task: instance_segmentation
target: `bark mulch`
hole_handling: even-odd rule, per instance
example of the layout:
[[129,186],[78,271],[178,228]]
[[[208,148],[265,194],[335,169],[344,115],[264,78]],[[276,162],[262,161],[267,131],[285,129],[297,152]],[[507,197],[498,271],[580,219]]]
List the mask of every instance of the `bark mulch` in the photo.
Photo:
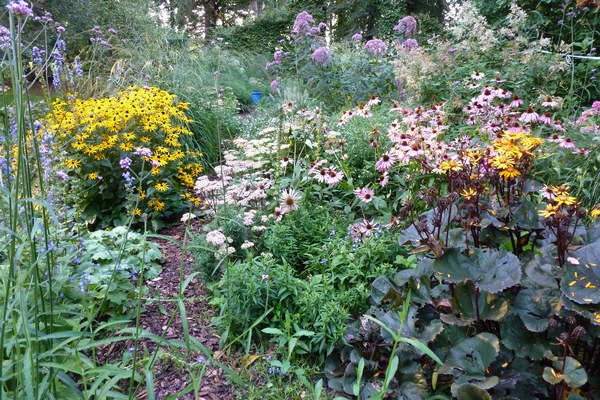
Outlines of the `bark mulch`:
[[[195,399],[193,391],[176,397],[182,400],[228,400],[235,399],[235,388],[229,383],[227,375],[219,366],[207,360],[206,355],[198,350],[189,352],[184,348],[176,348],[161,346],[164,354],[158,357],[154,367],[154,392],[158,400],[181,391],[192,382],[190,371],[197,375],[204,364],[207,369],[201,381],[199,399]],[[152,238],[159,246],[166,258],[161,274],[156,278],[145,283],[149,290],[146,304],[144,305],[140,320],[141,328],[160,337],[167,330],[164,338],[184,342],[184,332],[178,311],[171,326],[167,327],[171,314],[178,309],[177,302],[180,283],[181,248],[176,244],[166,239]],[[213,353],[219,349],[219,337],[211,323],[211,318],[216,314],[209,304],[208,290],[199,278],[191,280],[184,293],[184,303],[186,310],[189,335],[199,341]],[[117,342],[111,345],[101,346],[96,349],[100,363],[118,360],[123,353],[134,346],[133,340]],[[141,339],[138,348],[139,357],[150,360],[157,349],[156,343],[149,339]],[[164,230],[159,233],[183,243],[186,225],[179,225]],[[183,282],[193,273],[193,260],[188,250],[184,257]],[[146,386],[142,385],[136,397],[141,400],[147,398]],[[191,231],[200,231],[201,222],[192,221]],[[227,359],[218,360],[227,365]]]
[[[167,326],[170,316],[177,308],[177,300],[180,281],[181,249],[176,243],[162,239],[151,239],[159,244],[166,259],[160,276],[147,283],[150,298],[159,299],[146,306],[141,318],[141,324],[144,329],[158,335],[162,335]],[[214,353],[219,349],[219,338],[211,324],[211,319],[214,315],[214,311],[208,303],[208,291],[200,279],[194,277],[184,292],[189,334],[203,344]],[[176,360],[163,358],[155,364],[155,392],[158,399],[179,392],[192,382],[187,369],[190,365],[198,371],[200,363],[206,363],[206,356],[200,351],[187,354],[185,349],[176,354],[170,349],[164,349]],[[218,366],[209,363],[202,381],[199,394],[201,400],[224,400],[235,399],[234,390],[228,381],[226,373]],[[174,321],[167,331],[166,338],[184,341],[184,333],[180,316],[178,312]],[[183,244],[186,225],[179,225],[159,232],[163,235],[170,237]],[[188,251],[184,257],[184,271],[182,275],[183,282],[192,273],[193,260]],[[199,230],[201,226],[201,221],[192,221],[191,228],[192,232]],[[178,397],[184,400],[194,399],[194,392]],[[145,399],[145,390],[139,393],[138,398]],[[147,341],[146,346],[150,349],[154,344]]]

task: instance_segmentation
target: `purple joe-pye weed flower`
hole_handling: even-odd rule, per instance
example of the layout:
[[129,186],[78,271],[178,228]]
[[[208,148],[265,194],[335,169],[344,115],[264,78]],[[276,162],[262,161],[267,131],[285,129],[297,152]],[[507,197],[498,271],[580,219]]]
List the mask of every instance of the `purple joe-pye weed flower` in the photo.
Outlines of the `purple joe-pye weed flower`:
[[417,23],[414,17],[410,16],[406,16],[398,21],[397,25],[393,27],[393,30],[403,33],[405,37],[412,37],[416,31],[416,27]]
[[410,51],[415,49],[419,47],[417,40],[412,38],[409,38],[402,43],[402,47],[407,51]]
[[40,50],[37,46],[34,46],[32,49],[32,61],[37,64],[42,65],[44,62],[43,53],[45,53],[45,51],[44,50]]
[[130,168],[131,164],[132,164],[132,160],[130,158],[126,157],[125,158],[120,160],[119,164],[121,169],[126,169]]
[[69,177],[68,178],[68,174],[63,171],[57,171],[55,174],[57,178],[61,179],[62,181],[66,181]]
[[270,88],[272,91],[276,91],[279,87],[280,86],[278,81],[277,80],[273,80],[270,84]]
[[352,40],[356,42],[362,41],[363,37],[360,33],[356,33],[352,36]]
[[387,49],[387,46],[382,40],[374,38],[366,42],[364,46],[365,51],[366,51],[376,57],[378,57],[382,56],[386,53]]
[[325,66],[329,65],[332,60],[332,57],[329,51],[326,47],[318,47],[313,53],[311,57],[312,59],[317,65],[325,67]]
[[74,71],[76,75],[76,76],[81,77],[83,76],[82,64],[81,63],[79,59],[80,58],[76,58],[74,62]]
[[315,22],[314,18],[308,12],[304,11],[297,15],[291,33],[293,38],[294,37],[310,36],[314,35],[315,28],[313,26]]

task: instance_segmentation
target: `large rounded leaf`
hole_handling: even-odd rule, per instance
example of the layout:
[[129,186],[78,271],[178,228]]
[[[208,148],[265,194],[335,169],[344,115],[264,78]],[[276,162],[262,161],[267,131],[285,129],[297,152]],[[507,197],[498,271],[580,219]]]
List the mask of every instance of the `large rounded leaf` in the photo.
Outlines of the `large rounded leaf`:
[[499,340],[495,335],[488,333],[482,333],[470,338],[466,339],[451,349],[443,365],[438,372],[442,374],[447,374],[451,373],[460,375],[464,374],[478,376],[485,376],[487,367],[495,360],[499,352]]
[[600,304],[600,241],[596,241],[577,250],[569,258],[565,266],[565,271],[561,283],[561,289],[564,295],[574,302],[585,305]]
[[[410,243],[415,247],[419,246],[422,242],[426,242],[416,229],[414,224],[411,224],[408,228],[402,231],[398,240],[399,244],[402,245]],[[441,223],[440,231],[445,232],[448,222],[451,222],[455,218],[458,213],[458,208],[454,205],[450,205],[452,206],[446,209],[439,218]],[[428,231],[431,232],[438,229],[433,224],[434,219],[436,218],[436,214],[440,212],[438,209],[432,209],[423,214],[426,218]]]
[[507,300],[499,298],[491,293],[479,293],[477,297],[478,309],[475,303],[476,298],[474,289],[471,284],[459,283],[454,290],[454,296],[452,299],[452,314],[441,314],[440,319],[449,324],[463,326],[467,326],[477,320],[477,310],[479,310],[479,320],[490,320],[499,321],[507,314],[509,305]]
[[563,381],[570,387],[575,388],[582,386],[587,382],[588,378],[586,371],[577,360],[571,357],[566,357],[563,369],[562,361],[557,361],[553,363],[554,368],[550,367],[545,367],[543,374],[543,379],[552,384],[558,384]]
[[470,256],[466,256],[455,249],[451,249],[442,256],[442,258],[434,262],[434,268],[436,272],[436,276],[449,282],[456,283],[470,281],[474,282],[479,289],[491,293],[497,293],[520,283],[522,273],[520,260],[513,254],[503,249],[499,250],[487,249],[475,249],[474,254]]
[[548,327],[549,320],[559,312],[562,307],[562,303],[559,298],[556,290],[548,289],[525,289],[520,291],[515,300],[514,305],[514,311],[520,318],[527,329],[533,332],[544,332]]
[[454,382],[451,387],[451,391],[455,396],[459,388],[465,384],[470,384],[485,390],[489,389],[498,384],[499,380],[498,376],[488,376],[487,369],[492,362],[497,358],[499,351],[500,344],[499,340],[495,335],[488,333],[482,333],[470,338],[466,339],[451,349],[443,365],[439,370],[439,374],[452,374],[454,377]]
[[457,388],[456,392],[456,396],[458,400],[491,400],[491,397],[487,391],[476,386],[472,384],[464,384]]
[[503,322],[501,326],[501,330],[502,344],[507,348],[514,351],[516,356],[523,358],[527,357],[533,360],[542,360],[544,357],[544,352],[550,345],[549,341],[544,339],[544,335],[535,334],[527,329],[520,318],[513,314],[509,314]]

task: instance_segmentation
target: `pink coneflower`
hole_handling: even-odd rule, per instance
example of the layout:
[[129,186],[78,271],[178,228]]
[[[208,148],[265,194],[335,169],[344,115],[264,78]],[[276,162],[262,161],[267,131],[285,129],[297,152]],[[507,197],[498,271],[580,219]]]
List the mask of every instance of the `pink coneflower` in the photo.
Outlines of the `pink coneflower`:
[[284,213],[290,211],[294,211],[299,208],[298,203],[300,201],[301,197],[300,193],[299,193],[293,189],[287,189],[282,192],[281,197],[281,204],[280,208]]
[[367,107],[372,107],[372,106],[380,104],[381,102],[379,98],[375,96],[371,96],[371,97],[367,103]]
[[538,121],[538,122],[550,125],[551,123],[552,125],[552,112],[547,112],[544,114],[539,116]]
[[317,181],[322,183],[327,181],[327,177],[329,172],[329,168],[323,168],[316,170],[313,174],[313,176]]
[[565,131],[565,129],[562,124],[558,121],[554,121],[552,126],[553,126],[554,129],[558,131],[563,132]]
[[507,81],[504,79],[499,78],[501,77],[495,76],[497,77],[493,79],[489,82],[498,83],[502,83]]
[[343,172],[339,172],[335,171],[334,167],[329,167],[331,168],[328,168],[327,174],[325,178],[326,183],[330,185],[330,186],[334,186],[339,183],[343,179],[344,175]]
[[389,176],[387,172],[386,172],[381,176],[380,176],[379,180],[379,184],[381,187],[385,187],[388,184],[389,180]]
[[320,169],[321,165],[322,165],[327,161],[325,160],[321,160],[311,163],[311,169],[309,170],[309,174],[313,175],[317,173]]
[[539,117],[539,115],[535,112],[533,110],[530,106],[524,113],[523,112],[519,118],[520,122],[521,121],[524,123],[533,123],[537,121]]
[[578,148],[571,153],[581,155],[586,155],[590,153],[590,150],[587,150],[583,148]]
[[287,101],[282,104],[281,108],[285,113],[289,113],[293,111],[296,105],[296,102],[292,101]]
[[285,213],[286,212],[279,207],[276,207],[274,211],[274,216],[276,221],[281,221]]
[[556,193],[549,187],[547,186],[545,186],[540,189],[540,193],[542,196],[543,197],[550,200],[554,199],[556,197]]
[[517,108],[524,104],[523,100],[517,95],[514,95],[510,104],[509,103],[509,107],[513,108]]
[[501,117],[505,115],[509,111],[505,104],[504,103],[500,103],[495,107],[493,108],[493,112],[495,116]]
[[566,137],[563,141],[559,143],[559,146],[565,148],[571,149],[576,147],[575,144],[570,138]]
[[384,226],[388,229],[390,229],[395,225],[400,223],[400,221],[397,217],[393,216],[392,216],[388,224],[387,224]]
[[543,103],[542,101],[542,106],[545,107],[556,108],[560,105],[550,96],[549,95]]
[[373,231],[378,228],[378,224],[371,220],[364,219],[358,226],[358,228],[361,234],[365,237],[369,237],[373,235]]
[[496,96],[496,94],[489,86],[485,86],[480,95],[477,99],[479,102],[486,103],[490,103]]
[[546,139],[550,142],[555,143],[561,143],[563,140],[564,142],[564,136],[556,134],[554,134],[548,139]]
[[393,166],[393,165],[396,160],[394,155],[389,153],[384,153],[380,159],[377,162],[375,166],[376,170],[380,172],[386,172],[390,170]]
[[342,116],[339,121],[338,125],[342,125],[344,124],[354,117],[355,113],[352,111],[344,111],[346,110],[342,111]]
[[516,122],[512,122],[509,127],[508,132],[522,132],[526,129],[518,123]]
[[368,203],[372,201],[374,197],[374,191],[371,189],[367,187],[363,188],[358,188],[354,190],[355,195],[364,203]]

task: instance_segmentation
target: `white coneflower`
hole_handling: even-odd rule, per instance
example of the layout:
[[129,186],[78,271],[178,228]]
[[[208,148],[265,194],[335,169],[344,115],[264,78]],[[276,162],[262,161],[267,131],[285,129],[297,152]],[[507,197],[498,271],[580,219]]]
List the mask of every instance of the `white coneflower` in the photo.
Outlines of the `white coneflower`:
[[486,75],[478,71],[475,71],[471,76],[472,79],[477,80],[481,80]]
[[280,165],[281,169],[284,169],[289,165],[294,163],[294,159],[286,156],[280,161]]
[[281,199],[281,205],[280,207],[283,212],[294,211],[299,208],[298,203],[300,201],[301,197],[300,193],[293,189],[287,189],[282,192]]

